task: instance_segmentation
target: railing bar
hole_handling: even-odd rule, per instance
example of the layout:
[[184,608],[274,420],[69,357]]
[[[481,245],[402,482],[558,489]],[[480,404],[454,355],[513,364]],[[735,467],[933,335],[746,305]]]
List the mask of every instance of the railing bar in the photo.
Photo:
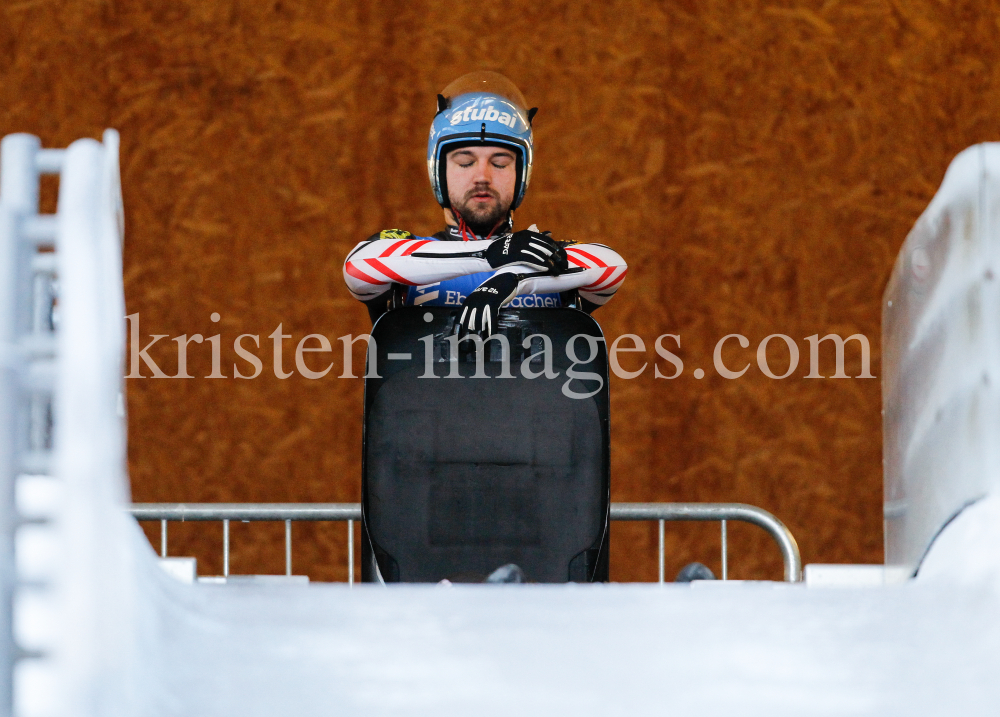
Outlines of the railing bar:
[[353,587],[354,581],[354,520],[349,518],[347,522],[348,526],[348,582],[350,587]]
[[[791,582],[801,581],[801,557],[795,539],[785,525],[769,512],[751,505],[732,503],[612,503],[610,507],[610,519],[614,521],[660,520],[725,521],[736,520],[753,524],[767,531],[780,548],[784,561],[784,580]],[[361,519],[361,506],[356,503],[294,504],[221,504],[133,504],[128,510],[138,520],[214,520],[280,521],[295,520],[332,521],[342,520],[352,522]],[[353,550],[353,534],[352,530],[349,549]],[[728,554],[725,569],[728,578]]]
[[168,553],[167,552],[168,523],[167,519],[161,519],[161,557],[166,558]]
[[727,520],[721,520],[721,556],[722,576],[722,580],[728,580],[727,550]]
[[230,530],[229,519],[223,519],[223,571],[223,575],[227,577],[229,576],[230,549]]
[[130,505],[129,512],[138,520],[216,521],[226,519],[234,520],[263,521],[304,520],[319,521],[344,520],[350,519],[360,520],[361,514],[360,505],[355,503],[275,504],[201,503],[184,504],[180,503],[138,503]]
[[665,520],[660,518],[658,522],[659,544],[659,584],[664,584],[665,580]]
[[285,549],[286,571],[286,576],[292,576],[292,523],[291,519],[285,519]]

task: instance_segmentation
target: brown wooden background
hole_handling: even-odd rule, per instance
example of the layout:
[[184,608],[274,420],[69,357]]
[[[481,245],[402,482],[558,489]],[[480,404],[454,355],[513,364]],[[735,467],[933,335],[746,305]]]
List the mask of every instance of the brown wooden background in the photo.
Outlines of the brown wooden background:
[[[368,328],[366,312],[348,296],[340,277],[342,259],[355,242],[384,227],[431,233],[442,224],[425,176],[424,151],[436,91],[472,68],[504,71],[538,107],[536,174],[517,224],[539,223],[559,237],[607,242],[625,256],[632,269],[620,295],[597,315],[609,336],[637,333],[648,343],[664,332],[681,335],[686,373],[676,380],[613,380],[613,500],[745,501],[763,506],[782,518],[798,537],[805,562],[881,561],[880,389],[878,380],[805,380],[806,364],[792,378],[771,381],[753,367],[741,380],[725,381],[711,369],[712,348],[725,333],[743,333],[753,344],[727,359],[735,366],[766,334],[785,333],[799,340],[814,333],[866,334],[878,363],[880,296],[896,252],[956,153],[972,143],[1000,138],[1000,3],[927,0],[774,2],[716,0],[468,3],[388,0],[370,3],[244,0],[7,0],[0,9],[0,134],[28,130],[55,147],[113,126],[120,130],[127,225],[125,280],[128,311],[140,313],[142,334],[223,334],[225,372],[232,376],[232,340],[241,332],[261,335],[261,357],[270,357],[269,335],[280,322],[295,342],[307,333],[359,334]],[[359,496],[361,381],[334,378],[324,380],[275,379],[269,370],[257,380],[130,380],[130,468],[136,501],[355,501]],[[296,570],[318,579],[345,579],[344,527],[296,527]],[[653,526],[617,525],[611,567],[616,580],[654,579],[656,538]],[[236,525],[233,532],[234,572],[282,571],[281,526]],[[759,530],[735,526],[731,535],[734,577],[779,577],[780,556]],[[669,529],[670,572],[696,558],[718,569],[716,526]],[[198,555],[202,574],[221,570],[219,526],[187,525],[173,528],[171,553]],[[191,344],[191,374],[208,375],[208,347]],[[169,373],[175,365],[168,337],[151,352]],[[772,346],[776,371],[782,364],[780,344]]]

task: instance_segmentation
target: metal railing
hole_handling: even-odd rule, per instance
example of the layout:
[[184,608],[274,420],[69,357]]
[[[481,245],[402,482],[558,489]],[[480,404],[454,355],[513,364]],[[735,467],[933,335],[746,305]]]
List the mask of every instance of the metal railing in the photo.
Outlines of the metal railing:
[[753,524],[765,530],[777,544],[782,554],[784,563],[784,580],[790,582],[800,582],[802,570],[800,553],[794,537],[785,525],[771,513],[756,506],[738,503],[611,503],[610,520],[615,521],[636,521],[659,520],[659,582],[664,583],[664,521],[721,521],[721,550],[722,580],[728,579],[727,521],[737,521]]
[[[250,522],[254,521],[285,522],[285,559],[286,575],[292,575],[292,545],[291,522],[296,521],[346,521],[348,530],[348,584],[354,584],[354,521],[361,520],[361,506],[357,503],[274,503],[270,504],[204,503],[192,504],[147,503],[131,505],[130,512],[138,521],[159,521],[161,525],[160,556],[167,557],[168,521],[221,521],[223,525],[223,575],[229,577],[230,521]],[[798,582],[801,578],[801,559],[796,541],[786,526],[771,513],[752,505],[736,503],[611,503],[609,518],[613,521],[659,521],[659,583],[665,583],[665,521],[721,521],[722,580],[728,579],[727,521],[738,521],[753,524],[764,529],[777,544],[783,556],[785,581]]]

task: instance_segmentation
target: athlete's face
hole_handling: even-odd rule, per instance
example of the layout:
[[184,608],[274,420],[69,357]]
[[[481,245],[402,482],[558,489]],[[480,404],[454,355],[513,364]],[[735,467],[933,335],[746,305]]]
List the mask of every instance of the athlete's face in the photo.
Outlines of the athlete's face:
[[473,146],[458,149],[448,153],[446,160],[446,175],[450,204],[470,225],[485,226],[487,230],[505,217],[512,203],[516,177],[516,157],[512,151],[498,147],[482,146]]

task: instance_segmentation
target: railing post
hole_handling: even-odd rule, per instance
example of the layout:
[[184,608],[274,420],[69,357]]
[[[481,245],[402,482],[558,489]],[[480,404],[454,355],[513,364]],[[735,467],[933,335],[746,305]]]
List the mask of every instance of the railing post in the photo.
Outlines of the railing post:
[[665,581],[665,523],[664,519],[659,519],[658,523],[659,545],[659,584],[663,585]]
[[721,520],[721,573],[722,580],[728,580],[728,573],[727,538],[727,520]]
[[166,558],[168,554],[167,552],[168,548],[167,546],[168,530],[167,523],[169,522],[165,519],[161,519],[161,557]]
[[292,521],[289,519],[285,519],[285,550],[286,576],[292,576]]
[[347,523],[348,527],[348,582],[350,587],[353,587],[354,581],[354,522],[352,519],[348,519]]
[[227,519],[223,519],[223,575],[227,577],[229,576],[230,544],[230,521]]

